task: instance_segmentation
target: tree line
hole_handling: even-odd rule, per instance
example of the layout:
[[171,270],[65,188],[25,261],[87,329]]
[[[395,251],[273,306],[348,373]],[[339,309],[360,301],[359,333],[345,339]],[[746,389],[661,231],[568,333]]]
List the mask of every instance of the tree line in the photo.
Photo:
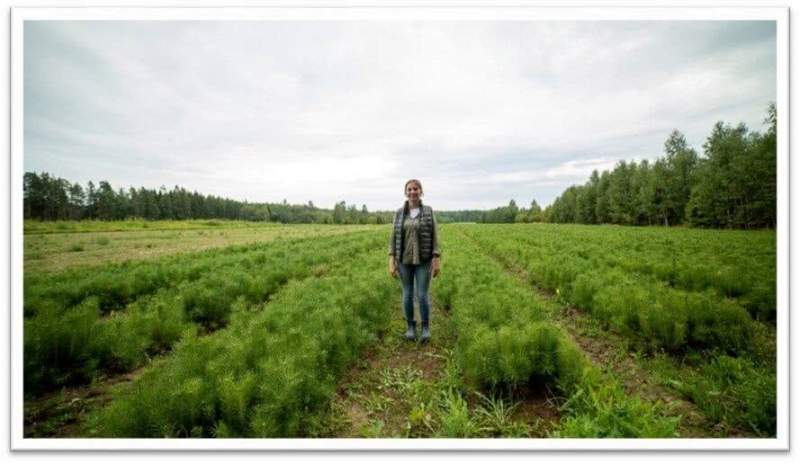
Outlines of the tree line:
[[742,123],[736,126],[717,122],[703,145],[702,157],[688,145],[682,132],[674,130],[664,143],[664,156],[652,161],[619,161],[612,171],[593,172],[586,184],[569,187],[543,211],[534,199],[529,209],[519,209],[513,199],[508,205],[485,212],[478,222],[537,222],[638,225],[686,225],[694,227],[729,228],[775,228],[777,202],[776,149],[777,116],[775,103],[770,103],[764,123],[768,126],[765,134],[750,130]]
[[54,220],[79,220],[86,219],[109,220],[122,220],[130,218],[139,218],[151,220],[212,219],[226,219],[291,223],[378,224],[391,222],[394,213],[384,212],[369,212],[366,206],[346,205],[344,201],[337,203],[333,210],[316,207],[311,201],[303,205],[289,204],[285,199],[280,203],[250,203],[190,191],[178,186],[170,190],[163,186],[158,189],[134,188],[115,190],[108,181],[101,181],[97,184],[90,180],[86,187],[46,173],[26,172],[23,181],[24,215],[25,219]]
[[[285,199],[280,203],[250,203],[189,191],[177,185],[169,191],[164,185],[157,189],[138,188],[114,189],[108,181],[101,181],[96,184],[90,180],[86,186],[46,173],[26,172],[23,179],[24,219],[53,220],[121,220],[135,218],[151,220],[224,219],[289,223],[350,224],[390,224],[394,217],[394,211],[369,211],[365,204],[359,208],[354,204],[347,205],[345,201],[337,202],[332,209],[319,208],[311,201],[305,204],[289,204]],[[479,210],[436,211],[437,222],[479,222],[486,212]]]
[[489,223],[504,223],[523,222],[527,223],[534,222],[543,222],[545,219],[544,212],[535,199],[531,203],[529,209],[521,208],[517,205],[516,201],[512,199],[507,206],[500,207],[485,211],[482,210],[474,222]]
[[[108,181],[90,182],[85,186],[46,173],[26,172],[23,179],[24,219],[53,220],[121,220],[135,218],[151,220],[224,219],[289,223],[345,224],[390,224],[394,217],[394,211],[369,211],[365,204],[359,208],[354,204],[349,205],[344,201],[337,202],[332,209],[319,208],[311,201],[305,204],[289,204],[285,199],[280,203],[250,203],[189,191],[177,185],[169,191],[164,185],[157,189],[138,188],[114,189]],[[435,211],[436,218],[440,223],[457,222],[499,222],[493,213],[481,210],[460,210],[456,211]]]

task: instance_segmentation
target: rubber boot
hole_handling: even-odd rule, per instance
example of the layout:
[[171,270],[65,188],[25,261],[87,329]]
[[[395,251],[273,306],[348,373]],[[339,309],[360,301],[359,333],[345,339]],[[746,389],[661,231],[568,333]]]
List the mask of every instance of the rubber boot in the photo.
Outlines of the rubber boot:
[[415,340],[416,336],[416,325],[415,321],[408,321],[407,331],[405,333],[405,338],[410,341],[411,341]]
[[428,342],[430,338],[429,323],[428,321],[423,321],[421,327],[421,340],[423,343]]

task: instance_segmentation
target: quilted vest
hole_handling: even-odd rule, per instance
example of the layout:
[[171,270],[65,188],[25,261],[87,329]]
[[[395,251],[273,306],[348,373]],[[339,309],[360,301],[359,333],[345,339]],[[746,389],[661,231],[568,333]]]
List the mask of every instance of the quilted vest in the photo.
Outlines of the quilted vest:
[[[431,207],[424,205],[420,202],[420,225],[418,233],[418,237],[420,249],[420,261],[426,261],[432,259],[433,255],[433,241],[434,227],[433,212]],[[408,211],[405,205],[396,212],[393,225],[394,231],[393,232],[394,241],[392,245],[392,249],[396,257],[402,257],[403,251],[403,239],[404,235],[402,230],[403,222]]]

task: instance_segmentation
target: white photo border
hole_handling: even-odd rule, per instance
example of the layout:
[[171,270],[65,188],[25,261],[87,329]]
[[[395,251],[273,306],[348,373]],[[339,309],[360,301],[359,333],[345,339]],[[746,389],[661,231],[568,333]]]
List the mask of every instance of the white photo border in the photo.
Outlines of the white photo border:
[[[691,8],[683,7],[549,7],[509,6],[374,7],[370,6],[329,7],[167,8],[139,7],[11,8],[11,218],[11,321],[10,332],[11,354],[11,450],[343,450],[714,450],[789,450],[789,101],[789,9],[785,7],[742,8],[728,7]],[[25,20],[142,20],[165,21],[195,20],[300,21],[381,20],[539,21],[548,20],[593,21],[618,20],[767,20],[776,22],[776,58],[778,134],[777,143],[777,347],[777,431],[775,438],[673,439],[168,439],[45,439],[24,437],[22,340],[23,326],[23,246],[23,102],[23,36]]]

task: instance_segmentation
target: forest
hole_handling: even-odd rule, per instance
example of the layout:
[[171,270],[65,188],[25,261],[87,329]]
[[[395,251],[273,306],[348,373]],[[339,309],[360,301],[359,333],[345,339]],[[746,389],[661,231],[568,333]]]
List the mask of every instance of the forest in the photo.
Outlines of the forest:
[[[337,202],[332,209],[319,208],[311,201],[305,204],[289,204],[285,199],[279,203],[253,203],[203,194],[177,186],[170,190],[163,186],[158,189],[137,188],[115,189],[108,181],[90,182],[86,186],[46,173],[26,172],[23,180],[24,204],[24,218],[43,221],[90,220],[113,221],[133,219],[158,220],[217,219],[273,222],[287,224],[389,224],[392,220],[395,211],[378,211],[370,212],[365,204],[359,208],[354,204],[349,205],[344,201]],[[484,220],[485,211],[475,210],[458,211],[436,211],[437,219],[441,222],[493,222]]]
[[360,209],[354,204],[348,205],[343,201],[336,204],[332,210],[319,208],[312,202],[300,205],[290,204],[285,200],[279,203],[253,203],[191,192],[177,185],[169,191],[164,185],[157,189],[148,189],[143,187],[115,190],[108,181],[101,181],[97,184],[90,180],[86,187],[46,173],[26,172],[24,176],[24,219],[55,220],[79,220],[88,219],[109,221],[137,218],[149,220],[222,219],[291,223],[370,224],[379,224],[391,222],[392,213],[369,213],[365,204]]
[[543,212],[546,222],[565,223],[640,225],[669,225],[684,224],[694,227],[727,228],[774,228],[776,223],[776,145],[777,117],[775,104],[769,104],[765,121],[768,128],[765,134],[749,130],[743,123],[735,126],[717,122],[703,145],[703,157],[687,144],[685,136],[676,130],[670,134],[664,145],[664,156],[653,162],[644,159],[640,163],[620,161],[612,171],[594,172],[585,184],[568,188]]

